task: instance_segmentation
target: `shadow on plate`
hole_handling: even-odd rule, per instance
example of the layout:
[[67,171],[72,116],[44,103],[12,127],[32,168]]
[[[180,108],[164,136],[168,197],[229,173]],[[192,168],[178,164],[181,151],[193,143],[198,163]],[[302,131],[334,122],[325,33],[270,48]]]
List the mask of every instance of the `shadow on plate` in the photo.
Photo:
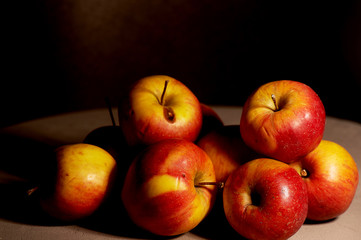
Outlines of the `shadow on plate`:
[[303,223],[306,225],[311,225],[326,224],[334,221],[338,218],[335,218],[331,219],[322,221],[318,221],[306,219],[307,220]]
[[231,239],[238,239],[242,240],[247,238],[244,238],[234,230],[228,222],[225,216],[224,212],[222,198],[221,200],[222,195],[219,194],[213,207],[211,211],[207,217],[194,229],[191,232],[203,238],[208,239],[214,240]]

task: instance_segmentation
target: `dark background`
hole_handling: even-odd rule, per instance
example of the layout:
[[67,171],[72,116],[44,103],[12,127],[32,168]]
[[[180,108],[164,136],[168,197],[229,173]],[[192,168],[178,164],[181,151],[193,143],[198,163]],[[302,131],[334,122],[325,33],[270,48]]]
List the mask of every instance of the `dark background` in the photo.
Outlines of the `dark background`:
[[142,77],[154,74],[164,74],[174,77],[183,82],[196,94],[200,101],[208,104],[241,106],[252,91],[262,84],[273,80],[288,79],[301,81],[309,85],[318,93],[325,105],[327,114],[360,122],[361,64],[361,1],[314,1],[224,0],[220,1],[196,0],[98,0],[26,1],[2,1],[1,13],[2,31],[2,73],[0,101],[1,107],[0,127],[48,115],[106,106],[103,99],[108,96],[114,104],[124,95],[130,84]]

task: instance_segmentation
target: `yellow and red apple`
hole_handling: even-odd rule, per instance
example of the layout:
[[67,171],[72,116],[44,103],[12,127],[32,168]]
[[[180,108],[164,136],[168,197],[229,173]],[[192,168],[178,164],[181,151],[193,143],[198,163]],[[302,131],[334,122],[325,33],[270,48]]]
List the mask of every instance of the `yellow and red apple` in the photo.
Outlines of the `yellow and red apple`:
[[165,139],[176,138],[184,139],[190,141],[195,141],[199,135],[202,125],[202,112],[200,103],[195,95],[181,82],[171,77],[163,75],[156,75],[143,78],[135,83],[129,93],[129,96],[122,106],[119,111],[121,126],[129,145],[143,144],[148,145]]
[[99,208],[109,193],[115,179],[116,167],[116,162],[110,154],[101,148],[90,144],[80,143],[78,144],[65,145],[56,149],[56,154],[57,166],[56,170],[55,181],[39,187],[40,204],[44,210],[51,216],[60,220],[67,221],[79,220],[92,214]]
[[247,146],[244,142],[240,134],[239,125],[225,125],[227,126],[220,127],[202,137],[196,144],[205,151],[208,155],[212,161],[215,170],[217,182],[225,182],[230,174],[235,170],[241,165],[246,162],[260,157],[260,155]]
[[169,236],[178,235],[189,231],[198,225],[209,212],[214,201],[216,191],[215,182],[215,175],[212,163],[206,153],[193,143],[182,139],[169,139],[161,141],[149,146],[136,157],[128,171],[122,191],[121,195],[124,206],[133,222],[140,227],[158,235]]
[[303,178],[308,190],[309,209],[307,219],[316,220],[320,221],[332,219],[340,215],[346,211],[350,205],[354,197],[357,188],[359,176],[357,166],[354,160],[347,150],[338,144],[331,141],[322,140],[318,147],[310,153],[298,161],[291,164],[291,166],[295,168]]
[[261,86],[252,94],[248,98],[244,106],[240,123],[240,128],[241,134],[246,144],[258,152],[275,159],[288,163],[296,160],[300,157],[304,156],[317,147],[323,136],[325,124],[325,110],[322,102],[316,92],[308,86],[300,82],[288,80],[282,80],[267,83]]
[[241,166],[229,176],[223,190],[223,204],[226,217],[231,226],[240,234],[248,239],[286,239],[295,234],[305,221],[307,214],[307,190],[304,182],[297,172],[287,164],[276,160],[265,158],[260,158],[246,163]]

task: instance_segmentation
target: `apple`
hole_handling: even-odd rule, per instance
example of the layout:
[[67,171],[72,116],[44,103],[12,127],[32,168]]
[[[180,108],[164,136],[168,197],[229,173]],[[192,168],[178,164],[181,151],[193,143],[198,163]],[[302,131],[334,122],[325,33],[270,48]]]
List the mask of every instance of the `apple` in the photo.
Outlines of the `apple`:
[[101,148],[90,144],[80,143],[61,146],[55,150],[57,164],[54,182],[44,185],[39,187],[40,204],[44,211],[54,218],[65,221],[72,221],[81,219],[91,215],[98,209],[103,202],[110,191],[112,185],[115,177],[116,167],[116,161],[108,152]]
[[280,80],[265,84],[260,87],[253,93],[248,98],[244,106],[240,123],[240,132],[246,144],[258,152],[275,159],[288,163],[294,161],[307,154],[318,146],[323,136],[326,116],[324,107],[318,95],[308,86],[300,82],[288,80]]
[[143,149],[142,146],[136,146],[130,147],[127,143],[124,136],[120,126],[116,126],[105,126],[97,128],[93,130],[84,138],[83,142],[101,147],[113,156],[117,163],[117,168],[118,176],[120,183],[123,182],[126,173],[131,163],[136,155]]
[[331,141],[322,140],[318,147],[310,153],[298,161],[291,164],[291,166],[299,172],[307,186],[308,192],[309,209],[307,218],[311,220],[321,221],[333,219],[345,212],[350,205],[354,197],[358,183],[358,170],[355,161],[346,149],[338,144]]
[[276,160],[265,158],[259,158],[246,163],[241,166],[229,176],[224,187],[223,194],[223,204],[226,217],[231,226],[240,234],[248,239],[286,239],[295,234],[305,221],[307,214],[307,189],[305,184],[297,172],[287,164]]
[[240,129],[239,125],[226,125],[215,130],[202,137],[196,144],[205,151],[208,155],[212,161],[215,170],[216,178],[216,182],[225,182],[230,174],[231,173],[244,163],[249,161],[260,157],[260,155],[247,146],[244,142],[240,134],[239,128]]
[[84,138],[83,142],[86,143],[90,144],[95,145],[102,148],[108,152],[112,155],[115,160],[120,159],[124,153],[121,149],[126,148],[127,144],[123,135],[123,133],[120,126],[103,126],[93,130]]
[[213,108],[206,104],[202,103],[201,102],[202,118],[202,126],[201,131],[198,137],[199,140],[202,136],[203,136],[212,131],[223,126],[224,126],[224,124],[220,117],[213,109]]
[[156,75],[143,78],[136,82],[129,92],[129,96],[123,103],[119,113],[119,117],[122,129],[129,145],[143,144],[148,145],[165,139],[174,138],[179,138],[191,141],[195,141],[199,135],[202,125],[202,112],[200,103],[195,95],[181,82],[171,77],[163,75]]
[[122,191],[121,195],[124,206],[133,222],[140,227],[148,231],[158,235],[169,236],[178,235],[189,231],[199,224],[208,213],[212,207],[216,193],[215,180],[215,175],[212,163],[207,154],[195,144],[183,139],[167,139],[149,146],[135,158],[128,171]]

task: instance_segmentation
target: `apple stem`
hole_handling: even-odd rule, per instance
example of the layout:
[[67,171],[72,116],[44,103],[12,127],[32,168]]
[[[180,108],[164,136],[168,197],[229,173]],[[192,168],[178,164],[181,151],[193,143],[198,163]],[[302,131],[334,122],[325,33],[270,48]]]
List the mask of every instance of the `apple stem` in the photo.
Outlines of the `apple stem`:
[[112,109],[110,101],[108,97],[105,97],[105,101],[108,108],[108,111],[110,115],[112,123],[113,126],[117,126],[116,125]]
[[274,103],[275,107],[275,111],[278,111],[279,109],[277,103],[276,98],[274,94],[271,94],[271,97]]
[[200,187],[209,185],[213,185],[218,187],[219,189],[223,189],[225,184],[223,183],[225,182],[200,182],[194,185],[196,187]]
[[308,173],[306,169],[302,169],[301,172],[301,176],[304,177],[308,177]]
[[28,190],[27,191],[27,195],[30,196],[36,191],[37,191],[39,187],[35,187],[33,188],[32,188]]
[[163,105],[164,105],[164,98],[165,94],[169,81],[170,80],[166,80],[164,86],[163,91],[161,97],[160,104]]

